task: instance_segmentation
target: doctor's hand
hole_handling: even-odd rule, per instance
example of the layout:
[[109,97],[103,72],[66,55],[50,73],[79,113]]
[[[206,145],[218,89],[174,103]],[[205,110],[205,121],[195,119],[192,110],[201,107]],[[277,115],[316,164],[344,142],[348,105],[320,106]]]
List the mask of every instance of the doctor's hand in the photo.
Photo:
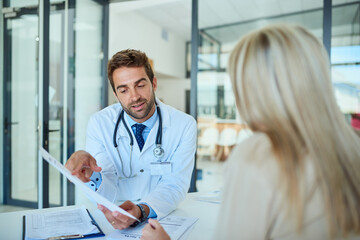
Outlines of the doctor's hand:
[[[109,222],[110,223],[112,224],[113,228],[118,229],[123,229],[127,228],[137,220],[133,219],[116,211],[111,212],[111,211],[104,206],[99,204],[98,205],[98,209],[102,211]],[[118,206],[137,218],[140,219],[141,215],[141,212],[138,206],[130,201],[125,201],[124,203]],[[144,207],[145,209],[145,205],[143,205]],[[147,212],[149,211],[144,210]]]
[[93,171],[97,172],[101,172],[101,167],[97,166],[96,161],[89,153],[85,151],[80,150],[75,152],[70,156],[70,157],[66,163],[65,166],[70,172],[84,182],[89,182]]
[[142,235],[141,240],[170,240],[170,236],[169,236],[161,225],[157,220],[153,219],[149,219],[148,221],[149,223],[144,227],[142,231]]

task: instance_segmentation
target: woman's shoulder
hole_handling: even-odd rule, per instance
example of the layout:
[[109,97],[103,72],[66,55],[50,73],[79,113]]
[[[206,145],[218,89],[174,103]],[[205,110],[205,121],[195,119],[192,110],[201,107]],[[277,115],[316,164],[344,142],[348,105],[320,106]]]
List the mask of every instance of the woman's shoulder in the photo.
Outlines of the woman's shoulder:
[[241,143],[235,146],[229,157],[227,161],[227,168],[234,169],[231,171],[240,171],[255,172],[255,175],[261,175],[265,177],[277,177],[279,169],[275,155],[273,154],[271,142],[265,133],[261,133],[255,132],[253,135]]
[[272,148],[272,146],[270,140],[266,134],[258,132],[254,132],[254,134],[252,135],[247,139],[243,141],[239,144],[235,146],[229,158],[242,159],[247,160],[253,163],[258,161],[263,162],[263,158],[266,157],[273,157]]

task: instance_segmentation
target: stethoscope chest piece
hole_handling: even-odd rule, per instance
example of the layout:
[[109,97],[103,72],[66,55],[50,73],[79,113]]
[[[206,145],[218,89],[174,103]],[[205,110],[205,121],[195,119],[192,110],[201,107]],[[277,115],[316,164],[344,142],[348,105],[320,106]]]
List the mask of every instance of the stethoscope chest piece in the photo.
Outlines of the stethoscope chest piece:
[[156,158],[160,160],[164,155],[164,150],[162,149],[160,144],[157,144],[156,148],[153,149],[153,153],[155,157]]

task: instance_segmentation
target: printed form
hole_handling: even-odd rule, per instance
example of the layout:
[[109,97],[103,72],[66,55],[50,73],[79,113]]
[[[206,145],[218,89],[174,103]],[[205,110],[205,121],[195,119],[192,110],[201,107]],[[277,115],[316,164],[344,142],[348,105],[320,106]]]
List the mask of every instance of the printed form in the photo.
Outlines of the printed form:
[[[198,218],[187,217],[173,216],[169,216],[162,218],[159,222],[163,227],[165,231],[169,234],[172,240],[176,240],[181,239],[187,234],[189,230],[196,222]],[[129,228],[122,230],[116,230],[111,233],[107,238],[109,240],[115,240],[140,239],[142,234],[142,229],[145,227],[146,223],[142,223],[134,228]]]
[[88,234],[100,232],[99,231],[96,226],[92,224],[92,220],[89,215],[85,207],[83,205],[82,207],[73,209],[59,211],[55,211],[46,213],[39,213],[27,214],[25,219],[26,229],[26,239],[45,239],[56,236],[71,235],[79,234],[83,235]]

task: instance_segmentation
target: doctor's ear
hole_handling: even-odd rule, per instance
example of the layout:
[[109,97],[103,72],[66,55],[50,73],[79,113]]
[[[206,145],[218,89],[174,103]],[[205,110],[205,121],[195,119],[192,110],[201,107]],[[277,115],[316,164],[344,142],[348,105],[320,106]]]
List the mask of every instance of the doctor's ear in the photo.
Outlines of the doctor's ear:
[[116,101],[120,103],[120,102],[117,96],[116,92],[113,91],[114,96],[116,100]]
[[154,77],[152,83],[154,92],[155,90],[156,92],[157,86],[157,79],[158,78]]

